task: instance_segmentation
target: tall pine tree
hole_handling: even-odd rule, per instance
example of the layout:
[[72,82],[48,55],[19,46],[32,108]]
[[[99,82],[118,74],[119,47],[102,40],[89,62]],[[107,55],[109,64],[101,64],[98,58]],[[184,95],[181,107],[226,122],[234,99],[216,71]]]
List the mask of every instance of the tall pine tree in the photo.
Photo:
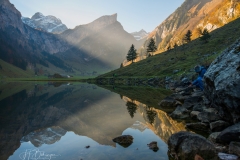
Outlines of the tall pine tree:
[[192,31],[188,30],[183,39],[183,41],[187,43],[191,41]]
[[127,58],[127,61],[132,61],[132,64],[133,62],[137,57],[136,49],[135,48],[133,44],[132,45],[129,50],[126,58]]
[[151,38],[149,43],[147,47],[147,50],[148,56],[152,56],[151,52],[152,53],[155,52],[157,49],[155,42],[153,38]]
[[207,29],[206,28],[200,33],[201,35],[200,40],[204,42],[202,43],[208,43],[208,39],[211,37]]

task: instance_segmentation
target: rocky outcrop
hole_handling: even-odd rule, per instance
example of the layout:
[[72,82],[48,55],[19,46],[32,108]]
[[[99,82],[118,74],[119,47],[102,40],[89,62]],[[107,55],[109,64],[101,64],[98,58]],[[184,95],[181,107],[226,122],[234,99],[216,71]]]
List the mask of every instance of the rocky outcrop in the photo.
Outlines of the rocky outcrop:
[[22,17],[22,19],[23,23],[27,24],[29,26],[35,29],[42,30],[47,32],[54,33],[58,34],[63,32],[68,29],[65,24],[62,23],[61,20],[55,17],[50,15],[48,16],[44,16],[42,13],[38,12],[31,17],[32,18]]
[[175,134],[174,134],[169,138],[168,142],[169,150],[170,154],[175,156],[175,159],[179,159],[183,160],[194,159],[195,156],[198,155],[202,157],[204,159],[211,160],[216,159],[216,150],[213,144],[205,138],[199,135],[188,132],[179,132]]
[[208,69],[204,77],[205,83],[205,91],[204,89],[205,94],[212,104],[218,111],[218,113],[221,117],[227,121],[236,123],[240,121],[240,39],[237,42],[227,49],[215,60],[212,63]]

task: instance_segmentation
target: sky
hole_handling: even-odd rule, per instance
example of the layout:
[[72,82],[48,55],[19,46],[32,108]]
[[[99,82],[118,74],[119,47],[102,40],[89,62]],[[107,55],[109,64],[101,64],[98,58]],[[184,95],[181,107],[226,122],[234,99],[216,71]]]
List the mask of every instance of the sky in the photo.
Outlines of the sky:
[[21,12],[22,16],[31,18],[36,12],[41,12],[44,16],[52,15],[60,19],[67,27],[72,29],[79,25],[87,24],[104,15],[111,15],[117,13],[118,15],[118,20],[122,25],[127,32],[131,33],[143,29],[148,32],[152,31],[182,4],[185,0],[9,0]]

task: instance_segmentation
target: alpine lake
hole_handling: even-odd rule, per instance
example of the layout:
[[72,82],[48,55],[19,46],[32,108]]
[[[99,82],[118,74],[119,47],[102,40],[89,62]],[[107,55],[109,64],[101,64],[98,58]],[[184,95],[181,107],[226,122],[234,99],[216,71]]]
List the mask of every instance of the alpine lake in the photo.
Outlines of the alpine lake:
[[[173,120],[168,114],[174,109],[164,108],[159,108],[158,103],[169,94],[172,93],[168,90],[146,86],[98,86],[94,84],[82,83],[78,83],[44,82],[40,83],[34,82],[13,82],[9,83],[1,83],[0,88],[0,160],[38,160],[43,159],[48,160],[52,159],[61,160],[144,160],[148,159],[155,160],[169,160],[167,141],[170,136],[177,132],[185,130],[185,125],[183,121],[179,121]],[[131,135],[133,138],[133,143],[129,145],[123,145],[113,142],[113,139],[122,135]],[[156,140],[159,149],[154,151],[149,148],[148,144]]]

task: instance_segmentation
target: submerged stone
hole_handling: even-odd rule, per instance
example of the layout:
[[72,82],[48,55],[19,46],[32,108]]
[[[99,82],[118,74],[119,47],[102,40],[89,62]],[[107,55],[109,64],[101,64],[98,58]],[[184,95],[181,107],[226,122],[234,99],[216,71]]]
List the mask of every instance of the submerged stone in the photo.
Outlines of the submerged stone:
[[150,149],[154,151],[155,152],[157,152],[159,149],[156,141],[154,141],[149,144],[147,144],[149,148]]
[[117,143],[125,148],[126,148],[132,144],[133,142],[133,137],[130,135],[123,135],[118,137],[117,137],[113,139],[113,142]]

